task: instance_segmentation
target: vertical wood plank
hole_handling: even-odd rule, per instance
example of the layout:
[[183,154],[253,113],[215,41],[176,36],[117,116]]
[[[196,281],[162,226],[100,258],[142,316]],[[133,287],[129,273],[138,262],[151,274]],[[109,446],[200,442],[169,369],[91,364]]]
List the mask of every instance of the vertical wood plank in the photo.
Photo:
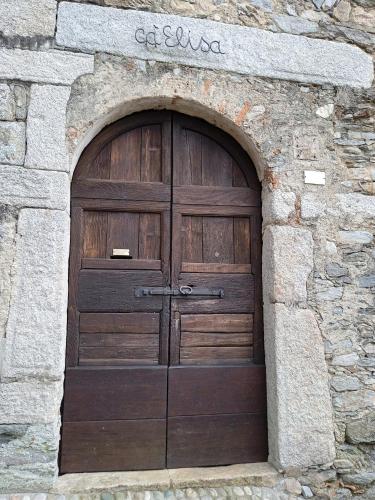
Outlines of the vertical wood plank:
[[209,186],[232,186],[232,160],[228,153],[224,149],[211,139],[207,137],[202,137],[202,185]]
[[161,235],[160,214],[148,213],[141,213],[139,216],[139,259],[160,259],[160,243]]
[[136,128],[119,136],[112,141],[111,146],[111,154],[110,179],[114,180],[133,181],[140,181],[141,155],[142,132],[140,128]]
[[233,263],[233,218],[227,217],[203,217],[203,262],[226,263]]
[[68,307],[67,330],[66,359],[66,366],[73,367],[78,365],[79,341],[79,312],[77,308],[78,282],[79,271],[81,267],[81,257],[83,242],[83,210],[79,207],[73,207],[71,211],[71,239],[69,265],[69,284]]
[[251,262],[250,255],[251,250],[250,237],[250,222],[249,218],[243,218],[235,217],[233,222],[234,224],[234,263],[243,264],[248,264]]
[[[168,209],[163,212],[161,222],[161,233],[160,254],[162,263],[163,283],[164,287],[170,285],[171,279],[171,265],[170,261],[171,257],[171,211]],[[169,361],[170,328],[170,317],[171,299],[168,295],[163,298],[163,308],[160,316],[160,320],[159,363],[163,365],[168,365]]]
[[91,211],[85,211],[83,219],[83,257],[89,257],[91,258],[96,257],[103,258],[106,256],[107,240],[107,212]]
[[125,248],[130,250],[130,255],[135,259],[139,258],[139,229],[140,225],[139,220],[140,217],[138,213],[110,212],[108,215],[108,231],[106,253],[106,257],[109,258],[112,254],[112,250],[115,248]]
[[264,350],[263,327],[263,316],[262,281],[262,242],[261,238],[262,234],[261,229],[262,222],[261,219],[261,215],[250,217],[251,239],[251,256],[252,268],[255,269],[255,298],[254,321],[254,325],[253,329],[254,335],[254,362],[258,364],[264,364]]
[[142,143],[141,166],[141,171],[140,180],[143,182],[162,182],[162,169],[161,160],[162,156],[161,151],[161,128],[159,124],[156,125],[150,125],[146,127],[142,127]]
[[202,185],[202,136],[194,131],[186,130],[187,157],[189,174],[190,174],[190,180],[189,184],[194,185]]
[[183,216],[182,221],[182,237],[183,241],[182,248],[182,262],[194,262],[198,263],[203,262],[203,221],[202,217]]
[[244,174],[240,168],[234,160],[232,162],[232,176],[233,174],[232,185],[234,187],[247,187],[248,185]]

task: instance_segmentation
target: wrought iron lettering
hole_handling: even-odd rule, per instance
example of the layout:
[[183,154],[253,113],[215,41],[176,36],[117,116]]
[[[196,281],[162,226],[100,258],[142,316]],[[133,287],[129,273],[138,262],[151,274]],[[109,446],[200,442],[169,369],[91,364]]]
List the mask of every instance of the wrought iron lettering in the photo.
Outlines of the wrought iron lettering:
[[155,48],[162,45],[169,48],[175,48],[177,47],[188,50],[199,51],[206,53],[212,52],[213,54],[222,55],[226,53],[222,51],[220,40],[209,40],[208,37],[204,36],[194,39],[191,34],[190,30],[186,30],[181,26],[174,28],[170,25],[166,25],[161,28],[159,26],[153,25],[153,29],[147,31],[143,28],[137,28],[134,35],[137,42],[144,45],[147,48]]

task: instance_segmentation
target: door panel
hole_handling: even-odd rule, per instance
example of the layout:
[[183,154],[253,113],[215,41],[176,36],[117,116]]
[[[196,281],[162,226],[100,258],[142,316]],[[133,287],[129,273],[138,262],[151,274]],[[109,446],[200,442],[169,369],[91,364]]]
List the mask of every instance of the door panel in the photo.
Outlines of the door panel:
[[166,433],[166,420],[150,419],[121,420],[78,422],[66,422],[63,427],[62,436],[62,447],[61,468],[64,473],[89,472],[153,469],[165,468]]
[[168,420],[168,451],[167,466],[171,468],[198,466],[225,465],[250,462],[265,461],[267,457],[265,452],[267,445],[266,423],[263,414],[235,414],[225,415],[216,415],[171,417]]
[[167,367],[160,366],[153,368],[144,367],[140,368],[123,367],[114,369],[101,367],[89,368],[74,368],[66,370],[66,384],[64,398],[64,422],[72,422],[93,420],[95,421],[145,418],[152,419],[166,418],[167,384]]
[[170,416],[228,414],[232,413],[235,407],[237,413],[265,413],[266,409],[265,374],[265,367],[253,365],[243,366],[231,366],[212,367],[198,366],[182,367],[178,366],[169,368],[168,389],[168,397],[169,401],[168,412]]
[[262,360],[258,353],[261,330],[259,307],[260,272],[257,249],[260,245],[260,194],[258,185],[251,176],[247,178],[240,166],[242,158],[232,156],[223,146],[220,137],[202,135],[198,125],[191,118],[179,117],[174,119],[173,130],[172,248],[172,286],[181,287],[222,289],[221,297],[173,296],[171,300],[171,353],[169,377],[167,444],[167,467],[180,467],[222,465],[267,459],[267,447],[264,366],[255,366]]
[[[267,454],[266,431],[265,372],[263,353],[261,287],[261,243],[260,186],[249,158],[230,137],[199,120],[165,111],[135,114],[104,129],[82,154],[72,182],[72,213],[67,354],[61,456],[61,472],[108,471],[215,465],[264,460]],[[113,258],[115,249],[129,252],[130,258]]]

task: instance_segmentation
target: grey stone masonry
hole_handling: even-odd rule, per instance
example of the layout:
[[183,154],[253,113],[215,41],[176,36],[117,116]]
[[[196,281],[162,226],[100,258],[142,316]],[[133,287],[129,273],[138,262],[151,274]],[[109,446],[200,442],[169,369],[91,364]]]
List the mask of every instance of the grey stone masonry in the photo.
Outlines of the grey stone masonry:
[[[68,284],[66,280],[69,250],[69,217],[66,212],[46,209],[22,209],[19,217],[16,244],[16,254],[13,270],[15,290],[11,297],[3,368],[2,373],[3,378],[9,378],[30,375],[42,377],[61,377],[64,369],[64,360],[61,354],[65,348],[67,293]],[[18,395],[20,405],[27,405],[23,394]],[[13,399],[17,401],[17,393],[13,391]],[[12,422],[20,421],[13,417]]]
[[33,85],[31,89],[30,103],[27,120],[27,152],[24,166],[44,169],[69,171],[68,159],[65,142],[65,121],[66,107],[70,92],[70,87],[61,87],[50,85]]
[[262,30],[176,16],[148,13],[82,4],[63,2],[59,6],[56,41],[62,46],[90,52],[98,51],[150,60],[155,60],[208,68],[222,69],[239,73],[321,84],[348,85],[355,87],[369,87],[373,79],[373,67],[371,57],[357,48],[352,46],[286,34],[275,34]]
[[0,197],[2,203],[16,207],[29,207],[52,208],[62,210],[68,209],[69,203],[69,191],[70,187],[68,175],[66,173],[50,172],[32,169],[27,169],[23,167],[7,165],[0,165]]
[[0,0],[0,31],[5,37],[22,36],[29,37],[38,35],[45,36],[54,36],[57,0]]
[[0,163],[15,165],[19,165],[23,164],[25,155],[25,124],[21,122],[0,122]]
[[69,85],[79,76],[93,71],[93,57],[89,55],[72,53],[52,50],[48,51],[32,51],[28,50],[0,48],[0,78],[5,78],[26,81]]

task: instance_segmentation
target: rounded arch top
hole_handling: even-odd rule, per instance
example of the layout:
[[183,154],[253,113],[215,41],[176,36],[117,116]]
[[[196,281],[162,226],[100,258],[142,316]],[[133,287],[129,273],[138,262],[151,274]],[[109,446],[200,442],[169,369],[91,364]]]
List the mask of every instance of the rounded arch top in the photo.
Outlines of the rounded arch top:
[[[166,109],[157,110],[153,109],[134,113],[104,127],[85,148],[79,160],[73,176],[73,185],[77,180],[90,179],[154,182],[169,182],[161,164],[169,163],[168,154],[175,161],[179,161],[179,151],[184,151],[180,158],[189,158],[193,161],[201,163],[200,180],[194,181],[194,173],[187,174],[192,178],[182,181],[191,184],[200,183],[209,185],[213,182],[221,182],[219,178],[204,180],[205,163],[213,162],[220,157],[221,169],[231,170],[232,182],[228,180],[229,174],[222,174],[224,186],[231,182],[237,187],[248,187],[259,192],[261,188],[252,160],[239,143],[228,133],[202,119]],[[147,171],[149,162],[154,162],[152,171]],[[172,133],[179,127],[179,134]],[[155,164],[160,162],[160,171]],[[207,158],[200,158],[203,153]],[[178,144],[175,137],[179,137]]]

